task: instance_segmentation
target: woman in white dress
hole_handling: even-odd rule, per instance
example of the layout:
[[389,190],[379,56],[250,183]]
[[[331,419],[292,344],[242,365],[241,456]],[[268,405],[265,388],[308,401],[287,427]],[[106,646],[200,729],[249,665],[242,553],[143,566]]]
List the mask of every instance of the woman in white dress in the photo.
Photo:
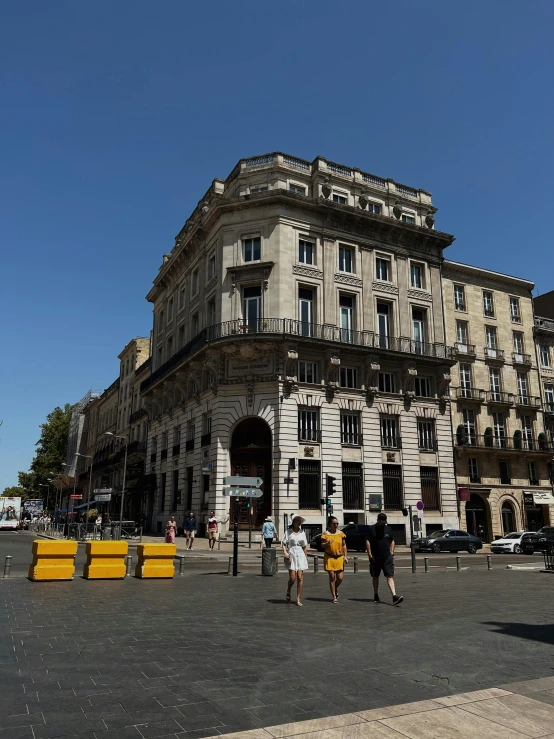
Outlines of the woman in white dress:
[[297,605],[302,607],[301,598],[303,586],[303,572],[309,568],[305,551],[308,545],[305,532],[301,530],[301,525],[306,520],[296,514],[292,519],[291,524],[282,539],[282,547],[284,555],[285,565],[289,571],[289,579],[287,588],[286,601],[290,603],[291,597],[291,590],[296,580],[297,588]]

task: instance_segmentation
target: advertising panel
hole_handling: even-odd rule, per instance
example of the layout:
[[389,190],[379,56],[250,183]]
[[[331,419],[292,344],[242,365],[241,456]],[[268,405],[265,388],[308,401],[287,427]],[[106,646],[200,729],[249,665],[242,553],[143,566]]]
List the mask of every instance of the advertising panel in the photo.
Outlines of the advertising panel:
[[42,514],[44,509],[44,504],[42,499],[28,499],[23,502],[23,509],[24,517],[26,518],[30,516],[31,519]]
[[0,529],[17,529],[19,526],[21,511],[21,497],[0,497]]

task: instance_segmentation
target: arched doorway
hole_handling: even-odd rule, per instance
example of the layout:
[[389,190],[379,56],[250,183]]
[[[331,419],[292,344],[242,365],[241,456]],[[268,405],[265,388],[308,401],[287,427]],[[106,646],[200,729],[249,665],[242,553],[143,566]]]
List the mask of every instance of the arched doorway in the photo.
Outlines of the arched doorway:
[[506,500],[502,505],[501,509],[502,525],[503,535],[516,531],[516,519],[514,509],[511,503]]
[[478,494],[472,493],[468,502],[466,502],[466,514],[467,532],[480,538],[485,542],[490,542],[490,535],[488,523],[487,504],[485,500]]
[[[257,417],[251,417],[243,420],[236,426],[232,434],[230,455],[231,459],[231,472],[232,476],[253,477],[261,477],[264,482],[262,486],[263,496],[257,499],[236,499],[239,506],[239,527],[244,529],[249,527],[260,528],[266,516],[271,515],[271,478],[272,456],[272,438],[270,429],[265,421]],[[231,522],[233,519],[235,499],[231,499]],[[247,507],[251,501],[251,508]]]

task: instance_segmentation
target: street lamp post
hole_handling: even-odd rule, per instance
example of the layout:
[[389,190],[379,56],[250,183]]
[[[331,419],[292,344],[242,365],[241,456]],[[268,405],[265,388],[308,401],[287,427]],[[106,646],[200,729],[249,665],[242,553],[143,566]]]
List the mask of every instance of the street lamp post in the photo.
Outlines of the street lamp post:
[[128,437],[123,435],[116,435],[112,432],[105,432],[104,435],[109,436],[115,439],[123,439],[125,442],[125,449],[124,460],[123,477],[121,495],[120,513],[119,524],[119,538],[122,539],[122,528],[123,514],[124,500],[126,481],[127,460],[128,448]]
[[44,483],[46,484],[39,484],[39,487],[47,487],[47,496],[45,509],[46,511],[48,510],[49,500],[49,496],[50,484],[48,483]]
[[92,488],[92,467],[93,455],[84,455],[76,452],[76,456],[91,460],[90,461],[89,474],[89,487],[88,491],[86,512],[85,529],[85,539],[86,537],[86,533],[89,520],[89,516],[90,504]]

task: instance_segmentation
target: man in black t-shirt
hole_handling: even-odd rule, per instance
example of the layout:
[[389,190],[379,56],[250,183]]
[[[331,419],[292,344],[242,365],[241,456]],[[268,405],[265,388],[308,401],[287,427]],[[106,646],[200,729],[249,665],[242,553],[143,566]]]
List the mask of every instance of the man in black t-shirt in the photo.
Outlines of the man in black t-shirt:
[[394,536],[391,527],[387,525],[387,515],[379,512],[376,524],[369,527],[366,542],[366,548],[370,563],[370,572],[373,578],[374,602],[379,604],[380,600],[378,593],[379,579],[382,570],[386,578],[389,588],[393,597],[393,605],[398,605],[403,601],[403,597],[396,594],[394,580],[394,553],[395,545]]

